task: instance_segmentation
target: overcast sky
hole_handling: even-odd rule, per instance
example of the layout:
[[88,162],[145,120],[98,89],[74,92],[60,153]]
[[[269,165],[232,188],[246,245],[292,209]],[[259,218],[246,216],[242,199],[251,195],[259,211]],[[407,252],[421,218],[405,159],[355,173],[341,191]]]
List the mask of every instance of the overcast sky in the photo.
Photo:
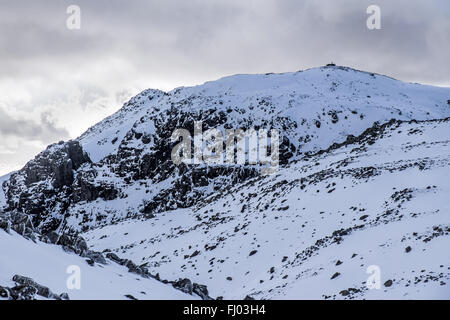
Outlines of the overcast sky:
[[[323,65],[332,61],[338,64],[388,75],[405,81],[450,86],[450,0],[370,0],[294,0],[290,1],[276,0],[161,0],[157,1],[81,0],[0,0],[0,174],[18,169],[48,144],[77,137],[90,126],[120,108],[125,101],[145,88],[169,90],[182,85],[193,85],[234,73],[260,73],[294,71]],[[367,7],[374,3],[381,8],[381,30],[370,30],[366,27]],[[70,30],[66,27],[67,7],[73,3],[81,8],[81,30]]]

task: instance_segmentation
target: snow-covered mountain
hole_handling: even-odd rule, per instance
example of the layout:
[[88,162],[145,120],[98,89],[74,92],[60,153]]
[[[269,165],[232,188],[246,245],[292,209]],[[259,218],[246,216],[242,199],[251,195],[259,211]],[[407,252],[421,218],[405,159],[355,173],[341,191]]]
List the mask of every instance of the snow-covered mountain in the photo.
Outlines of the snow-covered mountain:
[[[52,145],[18,171],[4,177],[0,225],[13,235],[2,234],[1,243],[19,251],[54,252],[57,260],[87,258],[89,268],[105,268],[112,274],[122,267],[142,276],[154,287],[152,295],[143,296],[130,279],[120,296],[131,295],[137,298],[156,298],[159,286],[165,286],[159,298],[167,298],[172,289],[174,299],[188,297],[241,299],[247,296],[258,299],[345,298],[450,298],[450,255],[447,248],[450,243],[450,185],[446,178],[450,172],[450,89],[406,83],[384,76],[336,66],[328,66],[294,73],[232,76],[198,86],[168,91],[146,90],[129,101],[117,112],[89,129],[77,139]],[[169,137],[176,128],[184,128],[193,133],[194,121],[202,121],[204,129],[278,129],[280,133],[280,167],[275,175],[263,176],[254,165],[175,165],[170,158],[174,144]],[[367,289],[368,266],[380,268],[381,289]],[[14,253],[8,251],[0,264],[12,273],[17,263]],[[101,292],[88,291],[85,297],[101,297]],[[15,233],[37,242],[28,244]],[[48,243],[61,244],[68,254]],[[64,284],[53,284],[58,293]],[[46,285],[45,275],[37,276]]]

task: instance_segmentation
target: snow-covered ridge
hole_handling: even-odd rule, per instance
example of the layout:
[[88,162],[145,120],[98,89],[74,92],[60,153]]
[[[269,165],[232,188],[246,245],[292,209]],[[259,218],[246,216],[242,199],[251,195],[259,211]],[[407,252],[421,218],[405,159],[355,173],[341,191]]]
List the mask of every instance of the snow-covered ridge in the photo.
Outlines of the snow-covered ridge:
[[[158,103],[160,97],[166,94],[159,90],[149,89],[142,92],[128,101],[122,108],[112,115],[106,118],[99,123],[91,127],[78,138],[82,143],[85,150],[87,150],[92,160],[96,162],[102,159],[108,154],[110,154],[117,150],[119,143],[115,144],[116,141],[122,140],[127,132],[132,126],[137,119],[139,119]],[[109,138],[113,136],[115,141]]]
[[[171,108],[195,111],[213,108],[227,112],[234,121],[241,125],[247,118],[259,123],[264,118],[282,119],[286,117],[296,122],[299,127],[297,137],[303,140],[295,146],[302,145],[305,151],[316,150],[325,148],[348,134],[358,135],[375,121],[385,122],[392,118],[406,120],[415,119],[420,120],[441,118],[449,115],[450,107],[447,102],[450,98],[450,89],[404,82],[380,75],[337,66],[338,67],[325,67],[290,73],[258,75],[234,75],[193,87],[179,87],[167,93],[157,90],[147,90],[132,99],[119,111],[91,128],[78,139],[95,162],[115,151],[127,131],[145,114],[156,114]],[[148,126],[152,124],[143,123]],[[317,128],[319,122],[321,127]]]

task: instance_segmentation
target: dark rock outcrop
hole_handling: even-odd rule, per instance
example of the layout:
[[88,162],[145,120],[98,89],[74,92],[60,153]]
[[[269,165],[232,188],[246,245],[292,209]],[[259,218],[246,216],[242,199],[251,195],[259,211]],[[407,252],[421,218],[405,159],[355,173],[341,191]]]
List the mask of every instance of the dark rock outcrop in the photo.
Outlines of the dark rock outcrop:
[[15,275],[12,279],[16,284],[14,287],[4,287],[0,286],[0,298],[10,300],[35,300],[37,295],[47,299],[60,300],[69,300],[69,297],[67,293],[63,293],[59,295],[52,292],[49,288],[39,284],[32,279],[31,278],[19,275]]
[[51,145],[32,160],[27,163],[24,168],[12,174],[9,180],[4,183],[3,187],[6,192],[7,204],[5,211],[11,212],[12,226],[17,225],[18,232],[22,234],[25,232],[24,227],[33,228],[25,225],[28,223],[44,232],[55,230],[62,221],[65,210],[69,205],[71,200],[71,191],[73,187],[75,171],[85,164],[89,164],[92,162],[86,152],[84,152],[78,141],[72,140],[65,143],[63,142]]

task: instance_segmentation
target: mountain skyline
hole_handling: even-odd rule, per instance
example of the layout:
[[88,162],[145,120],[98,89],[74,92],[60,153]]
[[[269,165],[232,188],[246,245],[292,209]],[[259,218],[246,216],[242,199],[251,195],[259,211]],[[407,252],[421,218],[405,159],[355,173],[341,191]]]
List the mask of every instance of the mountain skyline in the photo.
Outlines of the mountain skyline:
[[81,11],[81,29],[68,30],[65,23],[70,16],[66,11],[72,1],[33,1],[19,0],[0,3],[0,110],[0,175],[19,169],[48,144],[77,137],[89,127],[115,111],[131,97],[148,88],[160,89],[167,91],[179,86],[197,85],[209,80],[233,74],[249,73],[286,72],[320,66],[331,62],[394,77],[403,81],[445,86],[450,86],[448,57],[450,25],[448,18],[450,7],[448,1],[377,1],[381,11],[381,30],[370,30],[366,28],[367,7],[373,3],[369,1],[265,1],[261,2],[219,1],[215,3],[168,1],[162,6],[155,1],[134,1],[126,6],[119,1],[76,1]]

